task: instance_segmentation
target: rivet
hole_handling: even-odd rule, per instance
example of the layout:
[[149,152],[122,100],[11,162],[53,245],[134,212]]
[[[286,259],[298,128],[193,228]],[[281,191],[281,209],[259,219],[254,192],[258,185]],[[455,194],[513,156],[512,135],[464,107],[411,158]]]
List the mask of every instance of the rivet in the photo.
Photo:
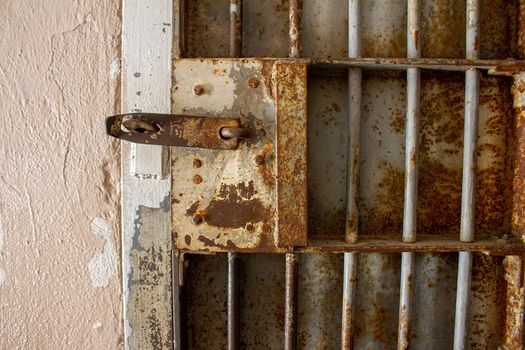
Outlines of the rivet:
[[194,94],[198,96],[203,94],[204,93],[204,89],[202,85],[195,85],[193,89]]
[[259,80],[257,78],[253,77],[248,80],[248,85],[252,88],[257,88],[259,85]]
[[246,226],[246,230],[250,232],[253,232],[255,228],[253,224],[249,224]]
[[200,184],[202,181],[202,177],[199,175],[195,175],[193,178],[193,183],[196,184]]
[[203,219],[201,215],[199,214],[195,214],[192,218],[192,222],[196,225],[198,225],[202,223],[203,221]]
[[253,160],[256,166],[261,166],[263,165],[265,161],[265,157],[261,155],[256,155]]
[[194,159],[193,162],[193,167],[196,168],[200,168],[202,165],[202,161],[199,159]]

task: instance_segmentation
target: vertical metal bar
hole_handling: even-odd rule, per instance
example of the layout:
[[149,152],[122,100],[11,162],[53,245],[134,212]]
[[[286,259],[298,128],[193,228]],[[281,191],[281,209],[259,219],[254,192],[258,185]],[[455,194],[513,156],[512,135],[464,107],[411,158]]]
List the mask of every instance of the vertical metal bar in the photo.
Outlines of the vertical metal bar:
[[[357,242],[358,226],[359,173],[360,165],[360,138],[362,71],[360,68],[350,68],[348,74],[349,100],[349,110],[347,150],[347,209],[345,227],[346,242],[353,243]],[[357,253],[344,253],[342,323],[342,335],[341,343],[342,349],[353,349],[355,326],[355,299],[357,284]],[[361,0],[349,0],[348,9],[348,57],[353,58],[360,57],[362,52],[361,31]]]
[[[416,68],[408,68],[407,73],[407,113],[406,117],[405,166],[404,210],[403,227],[403,242],[416,242],[416,224],[418,169],[419,132],[420,70]],[[413,289],[413,281],[415,262],[415,254],[410,252],[402,252],[402,260],[400,282],[400,296],[397,349],[408,349],[410,341],[410,329]],[[419,35],[420,28],[419,0],[409,0],[407,8],[407,58],[421,58]]]
[[[475,184],[476,159],[478,130],[479,104],[479,72],[474,69],[466,71],[465,96],[465,111],[464,136],[462,194],[460,234],[460,240],[466,242],[473,241],[474,237]],[[470,296],[472,257],[472,252],[459,252],[455,321],[454,340],[454,350],[467,348],[468,324],[468,309]],[[466,59],[479,59],[479,27],[480,9],[478,0],[467,0],[466,11]]]
[[352,349],[355,329],[355,298],[357,286],[356,284],[357,280],[357,258],[355,253],[344,253],[344,267],[343,290],[343,306],[342,339],[342,349]]
[[402,252],[402,259],[401,271],[400,294],[399,318],[398,329],[398,338],[397,349],[408,349],[410,342],[410,328],[412,305],[413,285],[413,281],[415,262],[415,257],[414,253],[408,252]]
[[285,337],[284,350],[291,350],[296,348],[296,336],[297,326],[296,322],[297,312],[297,264],[298,266],[297,258],[297,254],[286,254],[285,286]]
[[240,57],[242,50],[242,0],[230,0],[230,22],[229,45],[229,49],[230,57]]
[[[237,253],[229,252],[227,257],[228,261],[228,301],[227,305],[228,327],[228,350],[234,350],[239,349],[239,340],[240,336],[239,331],[239,261]],[[242,53],[242,0],[230,0],[230,21],[229,44],[229,51],[230,57],[240,57]]]
[[[296,348],[297,316],[297,285],[298,281],[297,270],[298,258],[295,253],[286,253],[285,272],[285,323],[284,346],[284,350],[291,350]],[[302,0],[290,0],[289,9],[289,56],[293,58],[297,58],[301,56],[302,42]]]
[[227,307],[228,309],[228,350],[234,350],[239,349],[239,276],[239,266],[237,253],[228,253],[228,303]]
[[289,9],[289,57],[296,58],[301,57],[302,39],[302,6],[303,0],[290,0]]
[[459,252],[458,269],[457,291],[456,302],[455,322],[454,339],[454,348],[455,350],[467,348],[466,344],[468,328],[467,326],[468,316],[468,308],[471,284],[471,276],[472,254],[471,252],[461,251],[463,252]]

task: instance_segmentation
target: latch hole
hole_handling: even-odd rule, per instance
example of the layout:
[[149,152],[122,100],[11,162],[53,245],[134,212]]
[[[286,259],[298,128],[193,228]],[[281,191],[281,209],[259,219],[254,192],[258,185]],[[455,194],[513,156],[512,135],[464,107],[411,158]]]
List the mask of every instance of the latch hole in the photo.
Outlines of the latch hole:
[[133,119],[129,118],[131,119],[126,119],[122,121],[122,127],[123,131],[142,134],[151,134],[159,132],[161,128],[159,125],[153,122],[149,122],[137,119]]

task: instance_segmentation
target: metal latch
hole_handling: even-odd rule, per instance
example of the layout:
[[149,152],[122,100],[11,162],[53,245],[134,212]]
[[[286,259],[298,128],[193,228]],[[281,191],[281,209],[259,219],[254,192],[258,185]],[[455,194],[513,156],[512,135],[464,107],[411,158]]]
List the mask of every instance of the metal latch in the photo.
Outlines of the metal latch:
[[139,113],[132,113],[106,117],[106,130],[107,134],[120,139],[135,143],[199,148],[232,150],[237,148],[240,139],[250,138],[251,133],[249,129],[241,127],[239,119],[167,114]]

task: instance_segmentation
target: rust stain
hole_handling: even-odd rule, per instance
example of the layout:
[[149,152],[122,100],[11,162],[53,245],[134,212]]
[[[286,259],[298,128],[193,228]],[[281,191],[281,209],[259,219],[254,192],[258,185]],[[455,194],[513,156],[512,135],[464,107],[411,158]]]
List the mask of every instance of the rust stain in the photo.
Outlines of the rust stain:
[[221,228],[244,228],[247,223],[257,223],[269,220],[271,213],[261,200],[253,197],[257,192],[252,180],[248,184],[242,183],[235,185],[230,185],[222,184],[218,194],[210,203],[204,211],[205,219],[206,223],[211,226]]
[[305,64],[276,64],[276,85],[277,95],[276,99],[277,111],[277,191],[278,221],[277,246],[303,246],[307,244],[307,213],[308,209],[307,192],[307,117],[306,106],[307,84],[307,68]]

